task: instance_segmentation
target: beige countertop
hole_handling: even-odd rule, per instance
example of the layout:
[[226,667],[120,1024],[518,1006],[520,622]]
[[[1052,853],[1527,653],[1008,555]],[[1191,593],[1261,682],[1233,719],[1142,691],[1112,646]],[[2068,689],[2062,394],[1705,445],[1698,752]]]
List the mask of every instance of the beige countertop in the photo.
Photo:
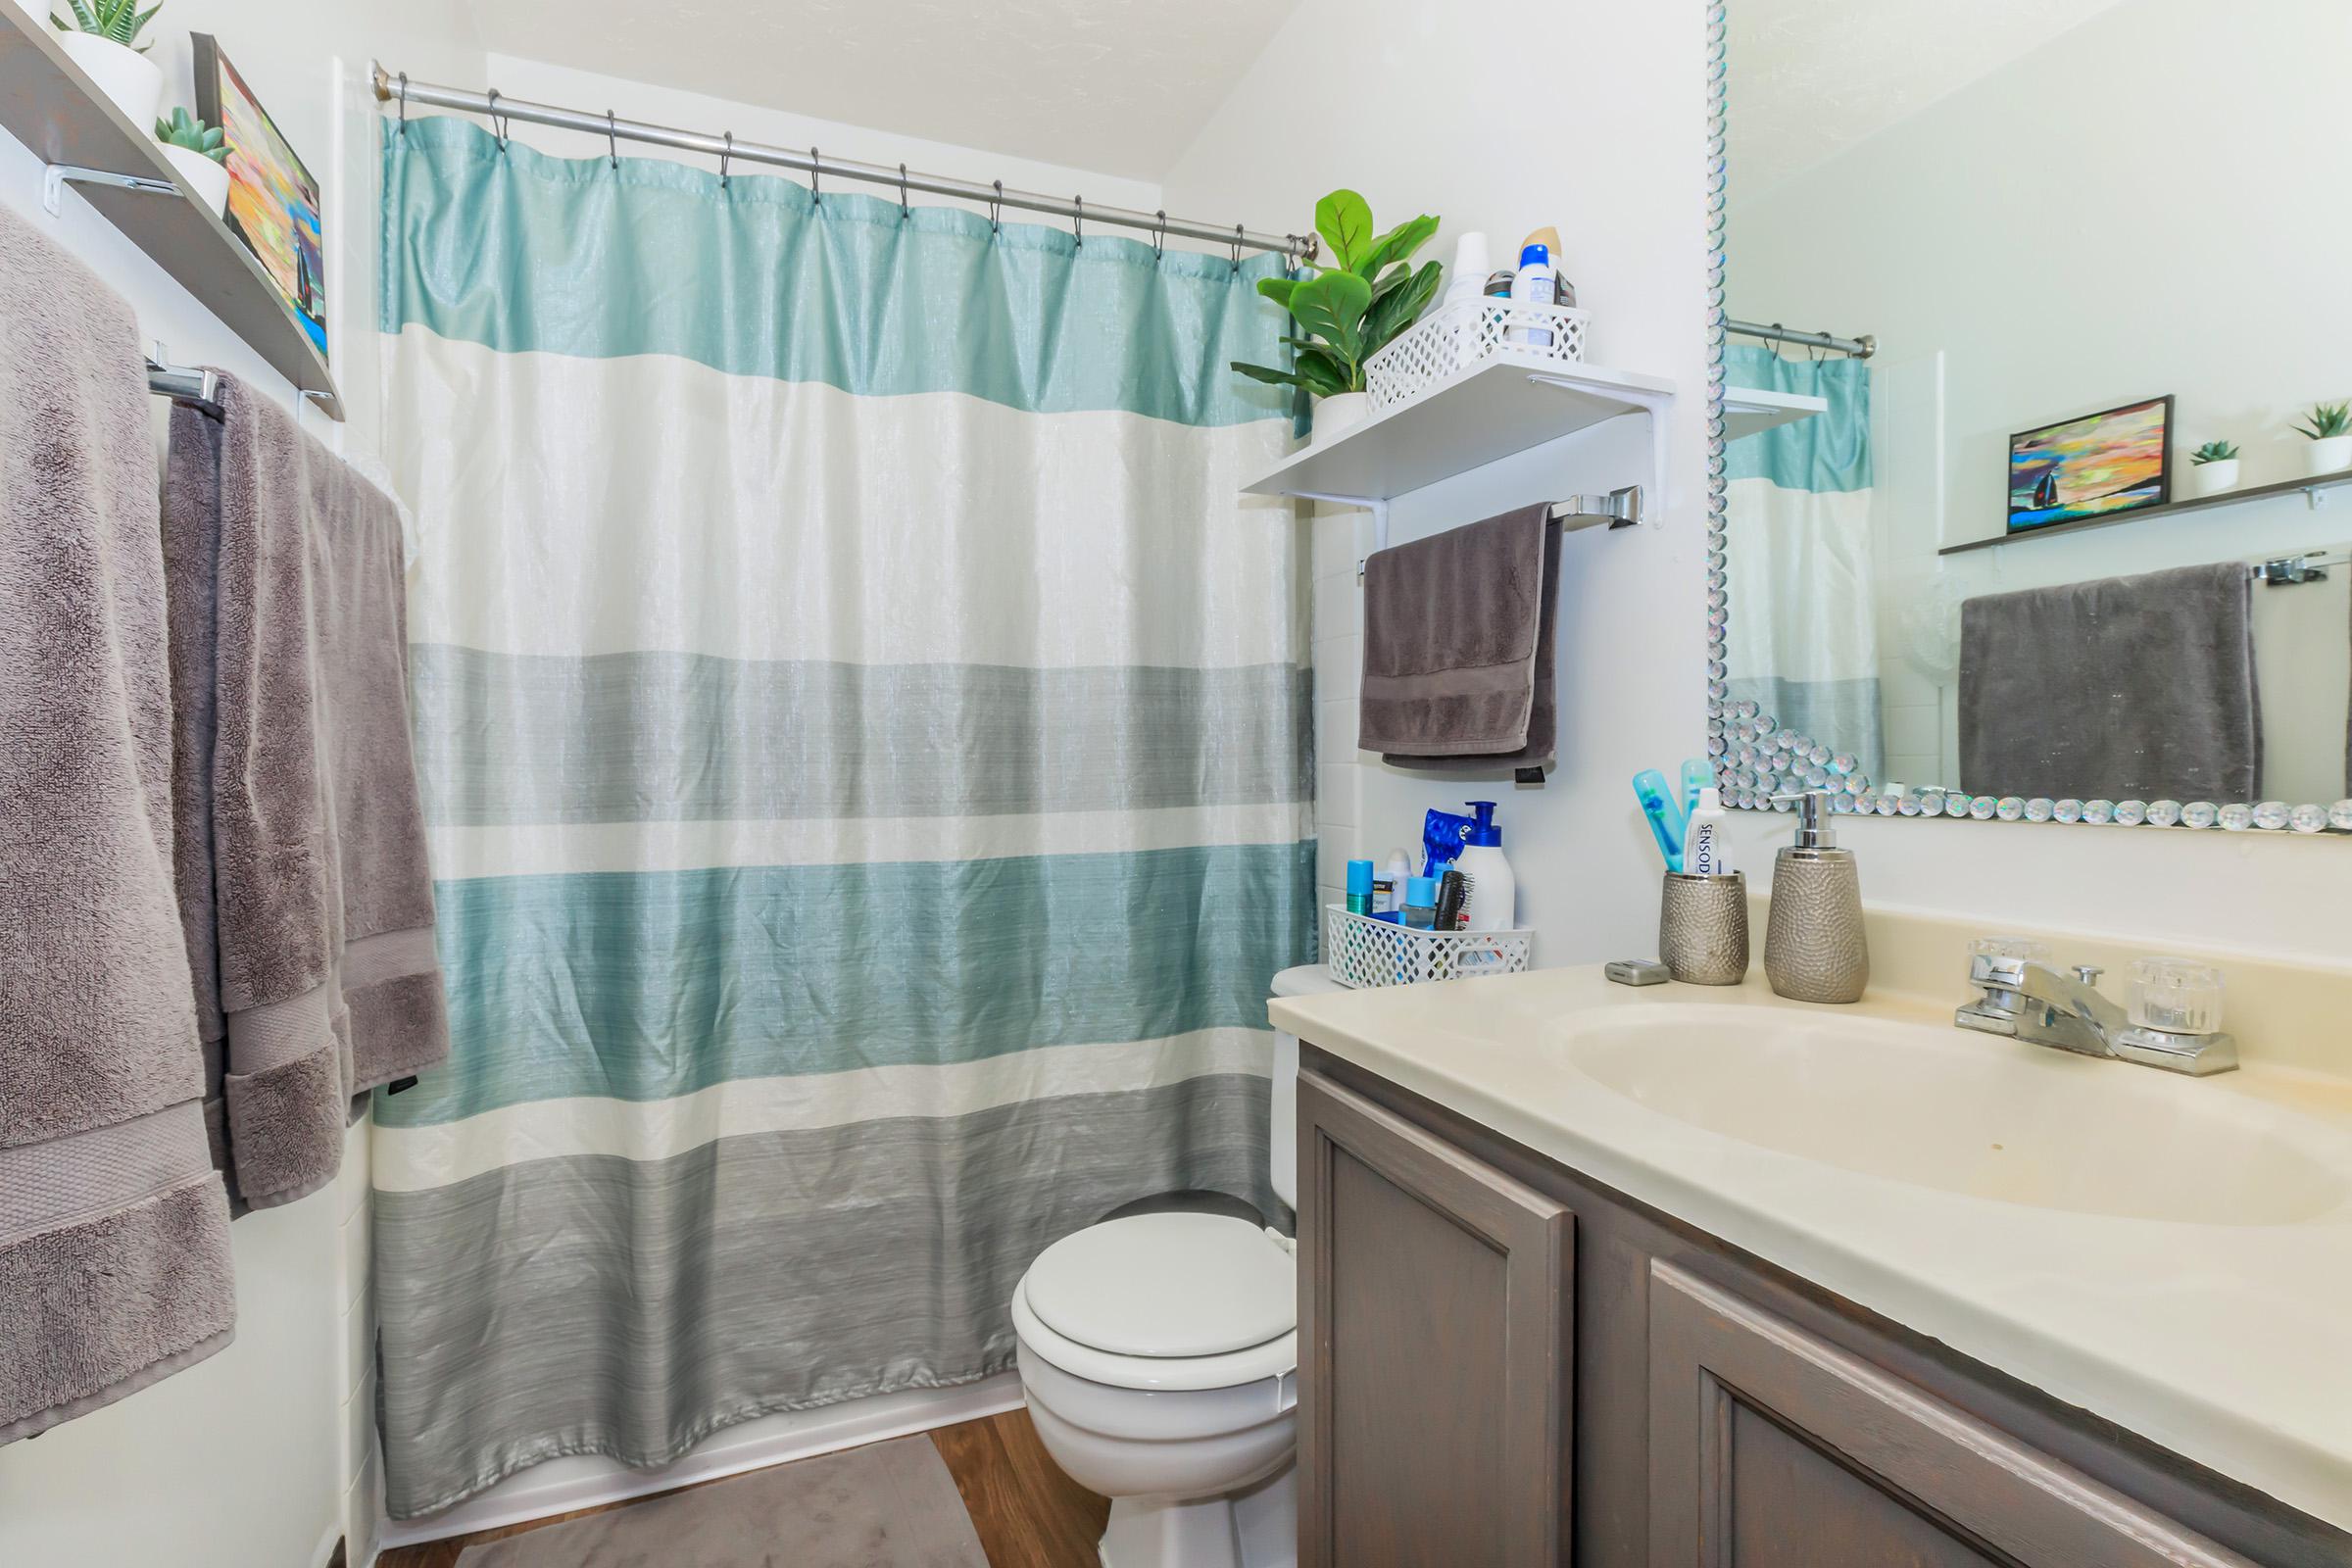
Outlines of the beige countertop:
[[[1275,1025],[1539,1152],[1893,1320],[2342,1529],[2352,1530],[2352,1081],[2311,1069],[2308,1049],[2256,1056],[2239,1071],[2198,1080],[1954,1029],[1950,1011],[1965,997],[1877,992],[1852,1008],[1784,1003],[1755,975],[1739,988],[1615,986],[1596,965],[1480,980],[1275,1000]],[[1665,1053],[1690,1048],[1699,1097],[1714,1066],[1748,1066],[1733,1053],[1787,1027],[1763,1075],[1699,1120],[1650,1081],[1677,1088]],[[1945,1156],[1968,1166],[1966,1180],[1924,1182],[1887,1173]]]

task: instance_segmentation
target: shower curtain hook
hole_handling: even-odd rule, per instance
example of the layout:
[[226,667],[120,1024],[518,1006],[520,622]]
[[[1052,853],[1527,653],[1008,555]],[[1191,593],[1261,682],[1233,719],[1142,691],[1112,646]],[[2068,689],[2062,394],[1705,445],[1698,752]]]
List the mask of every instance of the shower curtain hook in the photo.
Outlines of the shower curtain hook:
[[719,163],[720,183],[723,191],[729,186],[729,163],[731,159],[733,137],[731,130],[723,133],[724,146]]
[[407,114],[409,83],[408,74],[404,71],[398,74],[399,134],[405,137],[407,125]]
[[1164,242],[1166,230],[1167,217],[1164,209],[1154,212],[1157,221],[1154,232],[1154,249],[1155,259],[1164,259]]
[[822,204],[821,181],[821,151],[812,145],[810,154],[811,164],[810,172],[812,204],[820,210]]
[[486,91],[487,106],[486,114],[493,123],[495,136],[502,154],[508,149],[508,135],[506,122],[499,114],[496,106],[501,95],[497,89],[491,88]]
[[1001,217],[1004,187],[1001,178],[993,181],[995,195],[990,205],[992,234],[1001,236],[1002,229]]
[[1077,249],[1084,249],[1083,229],[1084,208],[1083,195],[1074,197],[1073,233]]
[[1244,225],[1237,222],[1235,229],[1235,237],[1231,246],[1232,274],[1237,276],[1241,269],[1241,253],[1243,248],[1245,232]]
[[617,147],[614,113],[610,107],[607,113],[608,126],[609,158],[610,167],[614,171],[618,170]]
[[910,220],[910,207],[908,197],[906,165],[903,161],[899,167],[902,203],[902,223]]

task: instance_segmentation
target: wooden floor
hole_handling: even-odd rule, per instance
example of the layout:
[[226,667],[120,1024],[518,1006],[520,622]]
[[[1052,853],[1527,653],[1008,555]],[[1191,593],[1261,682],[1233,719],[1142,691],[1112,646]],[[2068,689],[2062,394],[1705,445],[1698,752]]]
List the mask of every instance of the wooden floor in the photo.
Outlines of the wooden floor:
[[[992,1568],[1099,1568],[1096,1547],[1108,1514],[1108,1501],[1080,1488],[1063,1474],[1041,1446],[1025,1410],[1016,1410],[933,1431],[929,1436],[955,1479]],[[378,1568],[454,1568],[464,1547],[631,1503],[621,1502],[419,1544],[387,1549],[378,1558]],[[725,1479],[698,1485],[724,1485]]]

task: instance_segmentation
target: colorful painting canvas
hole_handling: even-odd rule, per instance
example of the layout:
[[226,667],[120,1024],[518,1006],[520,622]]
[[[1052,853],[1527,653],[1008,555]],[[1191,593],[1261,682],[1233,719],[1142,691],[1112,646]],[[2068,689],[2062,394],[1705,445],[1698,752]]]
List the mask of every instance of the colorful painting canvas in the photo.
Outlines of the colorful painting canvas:
[[198,115],[223,129],[231,186],[225,220],[272,278],[296,319],[323,358],[327,351],[319,188],[211,35],[193,33]]
[[2011,533],[2165,504],[2169,499],[2169,433],[2174,399],[2167,396],[2013,435],[2010,446],[2008,527]]

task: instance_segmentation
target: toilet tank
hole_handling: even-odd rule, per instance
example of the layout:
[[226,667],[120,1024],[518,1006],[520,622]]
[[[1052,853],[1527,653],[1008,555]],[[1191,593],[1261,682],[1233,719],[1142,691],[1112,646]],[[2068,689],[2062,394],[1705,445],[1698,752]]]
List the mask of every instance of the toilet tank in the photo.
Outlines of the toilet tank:
[[[1284,1203],[1296,1208],[1298,1188],[1297,1130],[1297,1096],[1300,1045],[1295,1036],[1277,1032],[1271,1081],[1270,1176],[1272,1189]],[[1326,964],[1298,966],[1277,973],[1271,985],[1272,996],[1279,998],[1327,993],[1343,989],[1332,977]]]

